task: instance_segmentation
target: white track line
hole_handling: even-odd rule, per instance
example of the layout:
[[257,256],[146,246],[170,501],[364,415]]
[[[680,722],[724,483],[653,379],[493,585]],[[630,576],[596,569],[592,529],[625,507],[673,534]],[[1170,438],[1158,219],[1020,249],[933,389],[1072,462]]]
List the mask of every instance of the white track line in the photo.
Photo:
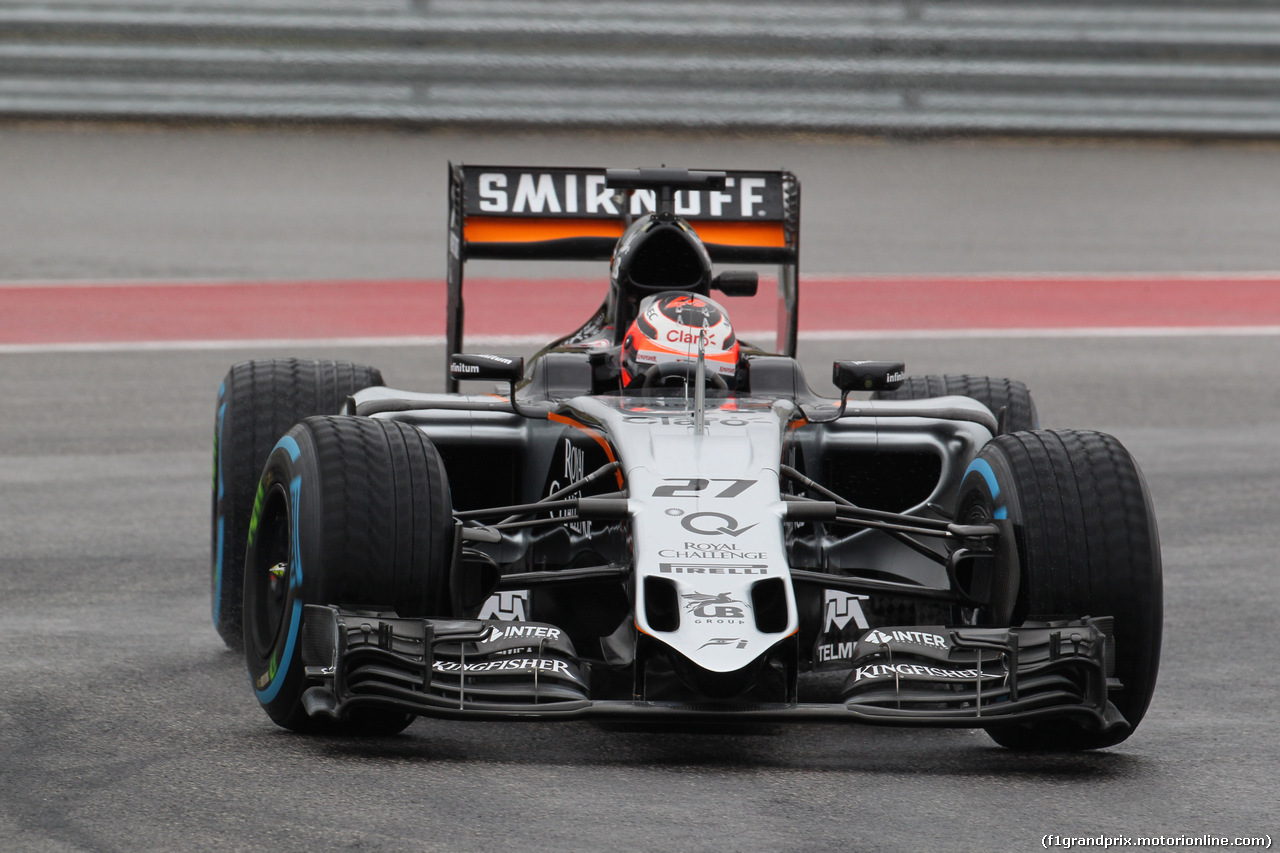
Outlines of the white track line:
[[[801,332],[800,341],[922,340],[954,340],[996,338],[1107,338],[1140,337],[1256,337],[1280,335],[1280,326],[1247,326],[1243,327],[1123,327],[1101,328],[1039,328],[863,330]],[[349,347],[443,346],[447,340],[442,334],[420,336],[293,339],[204,340],[200,341],[144,341],[6,344],[0,345],[1,354],[144,352]],[[549,333],[536,335],[474,335],[466,337],[466,348],[472,351],[482,347],[517,347],[540,346],[556,339],[559,335]],[[763,342],[774,340],[775,331],[742,332],[741,338]]]

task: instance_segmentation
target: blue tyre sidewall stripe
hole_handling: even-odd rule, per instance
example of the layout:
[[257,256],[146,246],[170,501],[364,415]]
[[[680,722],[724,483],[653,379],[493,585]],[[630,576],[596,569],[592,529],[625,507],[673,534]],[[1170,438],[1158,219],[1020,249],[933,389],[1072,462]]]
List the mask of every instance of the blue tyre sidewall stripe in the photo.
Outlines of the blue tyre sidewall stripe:
[[[289,593],[292,600],[289,626],[284,645],[275,674],[270,683],[263,689],[254,689],[260,704],[267,705],[274,701],[282,688],[288,676],[300,629],[304,602],[301,590],[303,574],[300,529],[300,505],[302,477],[295,473],[289,481],[289,510],[291,547]],[[285,435],[276,445],[271,455],[282,449],[288,454],[292,463],[297,463],[301,453],[298,443],[291,435]],[[267,658],[269,668],[270,652]]]
[[225,493],[225,479],[223,473],[224,448],[223,437],[226,403],[222,401],[225,385],[225,381],[219,392],[219,403],[217,425],[217,445],[216,450],[217,480],[216,497],[218,509],[217,526],[217,540],[215,553],[214,588],[212,599],[212,617],[215,627],[220,623],[225,542],[225,518],[221,511],[221,502]]
[[1006,519],[1009,515],[1006,501],[1001,498],[1002,494],[995,471],[986,459],[979,457],[973,460],[965,471],[962,482],[972,473],[978,473],[986,483],[991,499],[994,519]]
[[285,647],[281,657],[281,662],[273,679],[266,689],[256,691],[258,700],[263,704],[268,704],[274,701],[286,679],[300,626],[303,604],[301,598],[295,598],[293,602],[289,629]]

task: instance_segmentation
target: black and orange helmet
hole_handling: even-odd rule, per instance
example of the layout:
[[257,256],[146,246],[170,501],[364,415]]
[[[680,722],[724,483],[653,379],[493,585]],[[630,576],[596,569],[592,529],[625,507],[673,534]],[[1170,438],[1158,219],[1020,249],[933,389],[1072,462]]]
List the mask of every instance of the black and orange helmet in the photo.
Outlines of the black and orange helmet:
[[671,384],[674,376],[682,383],[688,381],[697,362],[699,339],[703,342],[704,368],[711,385],[716,388],[733,390],[738,365],[740,348],[727,313],[718,303],[708,297],[690,291],[670,291],[649,297],[641,302],[639,311],[624,337],[622,349],[622,384],[624,389],[649,388]]

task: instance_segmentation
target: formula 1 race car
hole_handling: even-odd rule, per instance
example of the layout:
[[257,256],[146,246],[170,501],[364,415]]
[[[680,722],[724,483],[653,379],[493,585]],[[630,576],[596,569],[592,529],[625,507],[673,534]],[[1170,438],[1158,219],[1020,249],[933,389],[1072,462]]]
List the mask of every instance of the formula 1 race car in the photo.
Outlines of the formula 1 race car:
[[[214,622],[227,644],[244,649],[254,694],[273,721],[294,731],[397,733],[419,715],[445,718],[770,723],[791,720],[982,728],[1008,748],[1076,750],[1116,745],[1139,725],[1155,689],[1162,631],[1161,559],[1152,504],[1140,469],[1116,438],[1093,431],[1039,429],[1035,405],[1022,382],[965,375],[907,377],[898,361],[835,361],[832,375],[839,399],[815,395],[796,362],[800,185],[791,173],[450,166],[447,394],[392,390],[374,368],[349,363],[284,359],[240,363],[230,370],[218,395],[214,464],[212,597]],[[610,260],[606,301],[583,325],[532,357],[463,352],[464,262],[474,258]],[[723,301],[757,292],[759,268],[778,267],[779,328],[773,351],[739,340]],[[457,393],[462,381],[499,383],[498,393]]]

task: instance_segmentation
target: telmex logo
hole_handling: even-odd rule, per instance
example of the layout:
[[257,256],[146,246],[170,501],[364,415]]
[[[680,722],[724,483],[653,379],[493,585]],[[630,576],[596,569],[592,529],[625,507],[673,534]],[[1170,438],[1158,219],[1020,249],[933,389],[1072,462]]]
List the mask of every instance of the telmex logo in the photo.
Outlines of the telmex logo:
[[[466,209],[468,214],[515,215],[619,216],[622,212],[614,190],[608,188],[605,173],[556,171],[530,172],[493,170],[467,174]],[[727,177],[723,189],[678,191],[674,199],[676,214],[684,217],[743,220],[779,220],[783,218],[781,183],[777,175],[739,174]],[[634,215],[657,211],[657,195],[655,190],[637,190],[632,193],[629,212]]]

